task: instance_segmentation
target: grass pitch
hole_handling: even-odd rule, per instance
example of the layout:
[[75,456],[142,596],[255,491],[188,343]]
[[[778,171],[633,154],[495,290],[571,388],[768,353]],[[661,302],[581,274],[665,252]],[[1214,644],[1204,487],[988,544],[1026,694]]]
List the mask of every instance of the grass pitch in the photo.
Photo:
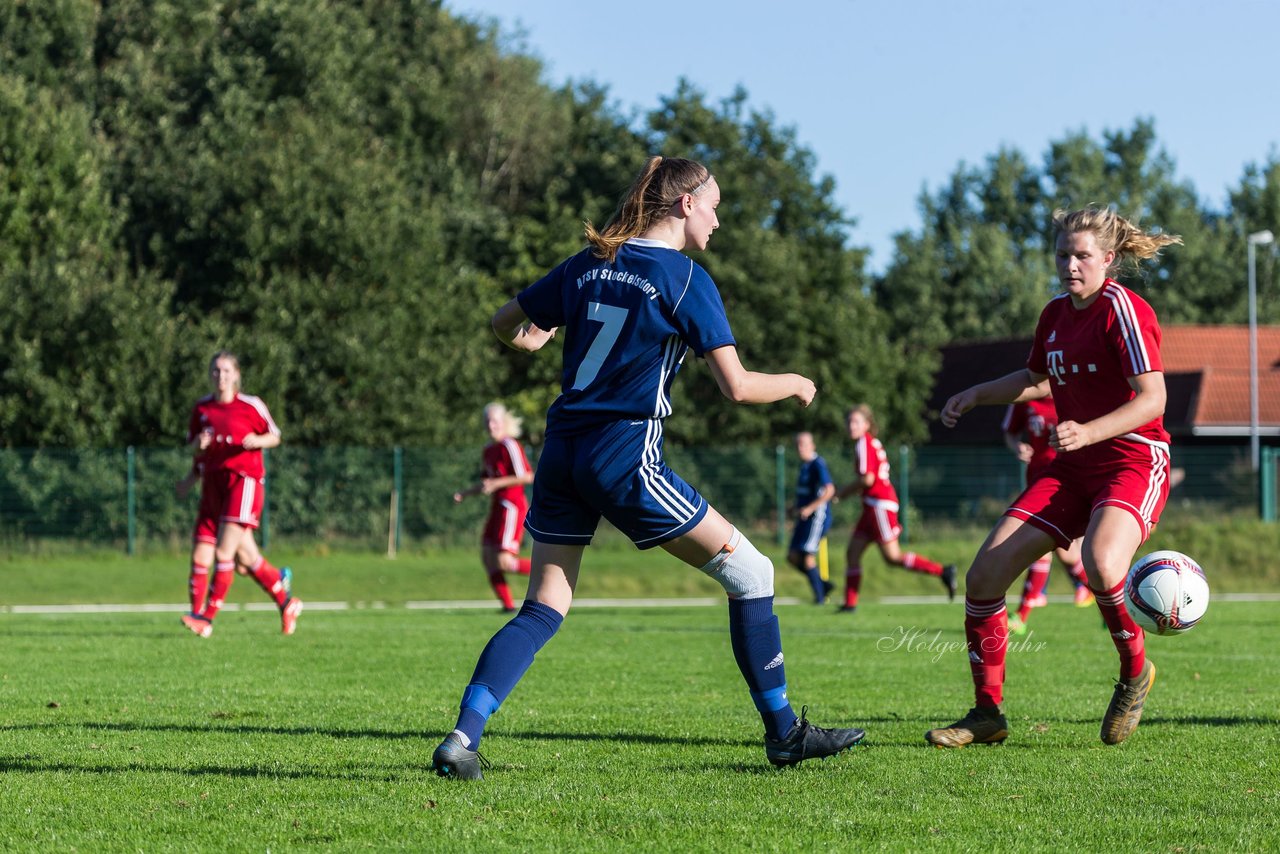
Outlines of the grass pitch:
[[583,609],[573,613],[491,724],[481,748],[495,765],[482,783],[449,782],[429,773],[430,752],[455,719],[457,700],[483,644],[505,619],[495,612],[386,609],[304,613],[295,636],[281,637],[273,613],[224,612],[211,639],[201,641],[181,628],[176,614],[0,615],[0,788],[0,849],[145,851],[424,850],[598,851],[603,850],[1073,850],[1140,851],[1274,850],[1280,846],[1280,695],[1274,603],[1214,602],[1204,623],[1186,636],[1148,640],[1159,671],[1141,728],[1126,744],[1108,748],[1097,737],[1117,661],[1096,612],[1056,604],[1033,613],[1030,633],[1010,652],[1006,707],[1012,732],[1004,746],[945,751],[924,746],[923,731],[961,716],[971,701],[960,605],[863,605],[853,618],[810,606],[780,606],[791,700],[817,723],[865,726],[866,744],[833,759],[776,772],[764,760],[758,719],[732,660],[723,607]]

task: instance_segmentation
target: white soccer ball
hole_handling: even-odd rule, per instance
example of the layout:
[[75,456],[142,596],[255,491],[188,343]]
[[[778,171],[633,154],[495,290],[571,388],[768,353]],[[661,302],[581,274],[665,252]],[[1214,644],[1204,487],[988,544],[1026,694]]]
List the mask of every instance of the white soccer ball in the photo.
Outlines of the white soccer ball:
[[1204,616],[1210,599],[1209,587],[1203,570],[1193,559],[1179,552],[1168,550],[1152,552],[1138,560],[1129,571],[1124,588],[1126,606],[1132,618],[1147,631],[1160,635],[1178,634],[1189,630]]

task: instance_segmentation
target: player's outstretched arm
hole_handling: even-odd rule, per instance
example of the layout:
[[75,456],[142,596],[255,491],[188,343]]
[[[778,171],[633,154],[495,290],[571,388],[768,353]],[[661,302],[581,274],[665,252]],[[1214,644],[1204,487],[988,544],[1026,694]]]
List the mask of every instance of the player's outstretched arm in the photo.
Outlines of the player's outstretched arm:
[[1024,368],[993,380],[973,386],[951,397],[944,406],[940,416],[941,423],[953,428],[962,415],[978,405],[1017,403],[1047,397],[1050,393],[1046,375],[1035,374]]
[[1136,394],[1131,400],[1109,413],[1084,424],[1068,421],[1058,424],[1050,434],[1050,446],[1059,451],[1074,451],[1129,432],[1163,414],[1166,403],[1166,389],[1163,372],[1153,371],[1129,378],[1129,384]]
[[546,344],[555,335],[556,329],[542,330],[531,322],[519,304],[517,299],[513,298],[495,313],[491,322],[494,332],[504,344],[514,349],[530,352],[534,352]]
[[742,366],[735,346],[729,345],[706,352],[706,360],[723,395],[736,403],[770,403],[793,397],[806,407],[811,403],[816,392],[816,387],[812,381],[798,374],[771,374],[749,371]]

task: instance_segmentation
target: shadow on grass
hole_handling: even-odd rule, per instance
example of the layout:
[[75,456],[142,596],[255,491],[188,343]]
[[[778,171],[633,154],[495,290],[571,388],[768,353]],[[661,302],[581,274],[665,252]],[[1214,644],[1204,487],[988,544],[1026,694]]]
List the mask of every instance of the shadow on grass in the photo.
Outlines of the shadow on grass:
[[[0,731],[50,731],[78,729],[119,733],[145,732],[243,736],[315,736],[340,740],[349,739],[418,742],[429,748],[441,735],[439,731],[326,728],[322,727],[122,722],[74,722],[66,721],[0,725]],[[615,743],[619,745],[695,747],[763,747],[760,738],[663,735],[659,733],[610,730],[592,732],[527,730],[517,731],[491,730],[488,735],[491,739],[557,743]],[[1280,716],[1153,716],[1142,721],[1142,729],[1195,726],[1232,727],[1275,727],[1280,724]],[[326,776],[377,779],[378,775],[362,774],[349,775],[243,767],[149,768],[140,766],[131,770],[166,771],[188,774],[219,774],[231,776]],[[916,750],[929,747],[923,740],[924,731],[937,722],[919,721],[919,735],[872,731],[855,752],[866,750]],[[69,765],[64,769],[53,766],[28,767],[30,759],[0,759],[0,770],[93,770],[83,766]],[[912,724],[910,719],[898,717],[860,718],[856,723],[861,726]],[[1042,749],[1044,745],[1033,739],[1017,738],[1004,743],[1004,749]],[[1048,724],[1096,726],[1098,719],[1090,718],[1044,719]],[[735,769],[738,764],[726,764],[726,768]]]
[[[433,744],[444,734],[443,730],[418,731],[393,731],[373,729],[346,729],[293,726],[276,726],[123,722],[87,722],[62,721],[0,725],[0,731],[79,729],[120,733],[159,732],[202,734],[305,736],[319,736],[337,739],[420,740]],[[486,737],[517,740],[583,742],[610,741],[632,744],[682,745],[729,745],[756,746],[761,744],[760,739],[746,739],[668,736],[650,733],[607,731],[589,733],[528,731],[514,732],[490,730]]]
[[[194,777],[223,776],[232,778],[309,779],[323,779],[368,782],[401,782],[407,775],[383,770],[336,772],[312,769],[304,770],[293,768],[269,768],[257,766],[221,766],[204,764],[187,767],[133,763],[118,766],[78,764],[65,762],[48,762],[26,757],[0,757],[0,772],[41,774],[48,773],[72,773],[108,775],[126,773],[175,774]],[[413,771],[415,776],[421,771]]]

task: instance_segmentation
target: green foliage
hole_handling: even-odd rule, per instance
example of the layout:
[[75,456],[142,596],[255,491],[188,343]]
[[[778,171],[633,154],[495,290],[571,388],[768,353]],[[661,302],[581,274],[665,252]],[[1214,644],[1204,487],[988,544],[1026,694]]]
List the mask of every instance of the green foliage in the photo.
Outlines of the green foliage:
[[[505,397],[537,436],[543,413],[558,391],[558,342],[534,359],[507,352],[487,330],[497,306],[583,245],[582,221],[602,224],[649,152],[701,157],[724,188],[720,230],[702,261],[720,285],[748,368],[811,375],[820,389],[813,408],[731,406],[692,361],[666,434],[675,443],[770,441],[802,427],[835,434],[850,403],[871,403],[887,436],[918,441],[938,345],[953,339],[1025,333],[1053,286],[1047,214],[1057,205],[1102,201],[1184,236],[1187,242],[1132,279],[1169,321],[1243,320],[1243,235],[1262,228],[1280,229],[1280,163],[1248,167],[1223,214],[1206,210],[1158,145],[1149,120],[1095,141],[1080,132],[1052,145],[1039,169],[1017,151],[999,151],[977,169],[961,165],[946,187],[921,199],[922,231],[898,235],[895,260],[880,282],[866,276],[864,251],[848,244],[849,221],[795,130],[751,107],[744,91],[713,105],[688,81],[646,113],[624,114],[592,80],[549,88],[538,58],[494,21],[459,19],[438,0],[122,0],[108,4],[55,0],[0,8],[0,341],[0,441],[11,447],[176,443],[192,400],[205,392],[205,364],[212,350],[226,346],[242,355],[247,390],[263,395],[292,444],[452,446],[484,401]],[[1280,320],[1276,264],[1264,251],[1259,276],[1263,320]]]
[[[28,308],[23,302],[6,320],[17,331],[0,393],[36,401],[5,407],[4,442],[15,445],[157,442],[183,434],[186,406],[204,391],[204,363],[212,349],[226,346],[241,355],[247,389],[265,396],[291,443],[344,445],[450,444],[484,401],[503,396],[535,427],[558,388],[555,349],[532,360],[507,353],[488,332],[488,317],[502,302],[582,245],[582,220],[602,222],[650,150],[703,156],[719,170],[735,206],[731,233],[707,262],[722,280],[748,358],[756,368],[813,373],[823,392],[817,411],[731,408],[703,374],[668,434],[678,442],[768,436],[817,420],[834,423],[849,399],[873,397],[873,379],[900,362],[862,286],[862,253],[847,249],[830,179],[814,180],[814,158],[767,115],[747,112],[745,92],[714,112],[687,86],[650,116],[643,132],[591,82],[554,90],[542,83],[540,63],[490,22],[457,19],[432,0],[198,2],[124,0],[96,10],[74,3],[9,8],[0,42],[11,145],[6,147],[4,292],[35,291],[30,281],[59,281]],[[37,346],[66,354],[72,333],[110,369],[86,372],[81,363],[55,364]],[[61,204],[60,233],[30,223]],[[105,360],[101,337],[109,328],[115,353]],[[778,328],[812,330],[804,335],[775,335]]]
[[[1182,236],[1185,245],[1167,248],[1157,259],[1116,276],[1151,302],[1165,323],[1242,323],[1245,317],[1244,234],[1280,223],[1280,170],[1273,161],[1265,168],[1247,167],[1241,189],[1233,194],[1228,212],[1220,213],[1205,207],[1190,184],[1176,179],[1174,160],[1158,146],[1153,121],[1138,119],[1129,131],[1104,131],[1101,143],[1078,131],[1050,144],[1041,169],[1034,168],[1019,151],[1002,151],[988,159],[982,169],[961,165],[942,189],[919,199],[924,226],[919,233],[897,234],[895,258],[876,288],[877,300],[916,349],[924,351],[953,340],[1022,336],[1030,331],[1047,299],[1057,291],[1052,254],[1052,212],[1092,204],[1113,205],[1130,220]],[[1259,294],[1277,292],[1274,262],[1261,270]]]

